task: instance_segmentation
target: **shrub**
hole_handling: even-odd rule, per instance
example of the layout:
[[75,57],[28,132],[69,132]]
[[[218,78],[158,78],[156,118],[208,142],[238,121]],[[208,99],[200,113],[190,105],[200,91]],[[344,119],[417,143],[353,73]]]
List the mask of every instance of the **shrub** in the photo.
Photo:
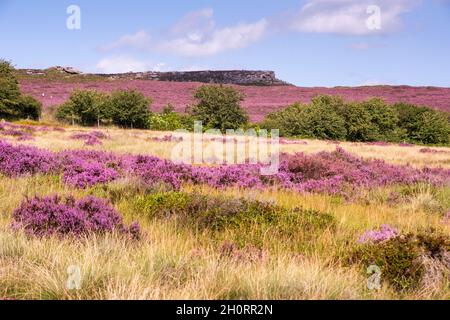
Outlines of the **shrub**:
[[225,233],[228,237],[233,236],[237,242],[244,246],[248,244],[259,246],[263,243],[262,239],[266,237],[284,237],[295,238],[294,245],[300,247],[313,237],[316,232],[334,228],[335,222],[331,215],[312,210],[306,210],[299,208],[290,209],[268,202],[242,198],[238,199],[228,197],[205,195],[196,193],[171,192],[147,195],[136,199],[135,206],[146,216],[150,218],[169,219],[174,219],[180,224],[190,228],[197,228],[203,231],[211,232],[213,236],[220,238],[221,234]]
[[294,104],[280,111],[269,114],[265,119],[261,125],[261,128],[269,130],[274,129],[278,129],[280,133],[280,136],[305,136],[306,134],[305,130],[302,126],[303,123],[302,114],[303,111],[307,106],[299,104]]
[[33,147],[23,146],[14,146],[4,142],[0,141],[0,173],[10,177],[14,177],[24,175],[29,175],[41,173],[46,174],[55,172],[58,167],[57,159],[53,153],[38,149]]
[[173,106],[169,105],[165,107],[162,113],[154,113],[149,117],[148,122],[148,129],[159,131],[172,131],[180,129],[190,129],[185,125],[183,117],[187,117],[176,112],[175,112]]
[[99,233],[101,234],[113,231],[130,234],[135,238],[139,237],[139,227],[135,222],[129,229],[123,224],[122,218],[116,210],[105,200],[89,196],[80,200],[76,200],[71,196],[63,198],[56,195],[54,196],[41,198],[37,197],[24,201],[13,213],[14,228],[23,228],[27,234],[36,236],[71,235],[77,236],[86,235],[93,233]]
[[228,129],[238,129],[247,124],[248,120],[248,117],[245,111],[240,104],[244,98],[243,94],[231,87],[226,86],[208,85],[203,85],[197,89],[194,97],[199,101],[192,109],[192,115],[202,122],[205,127],[209,128],[220,129],[223,133]]
[[148,127],[148,120],[151,114],[149,107],[151,103],[151,99],[147,99],[142,93],[134,90],[120,90],[112,93],[110,100],[110,106],[108,111],[113,123],[114,124],[122,127],[143,129]]
[[365,141],[375,140],[380,141],[398,141],[398,133],[397,128],[399,119],[396,110],[392,106],[388,105],[381,99],[377,98],[374,98],[367,101],[361,103],[362,107],[369,113],[370,117],[370,121],[372,125],[373,129],[373,133],[371,137]]
[[18,114],[18,118],[22,119],[39,120],[42,110],[42,103],[39,101],[30,96],[21,96],[18,101],[17,109]]
[[382,273],[381,277],[397,291],[407,291],[417,289],[422,282],[425,275],[428,271],[422,262],[424,258],[432,259],[437,263],[447,263],[445,260],[450,252],[450,238],[431,231],[426,233],[391,236],[388,240],[380,242],[375,242],[371,241],[361,245],[350,254],[350,264],[360,263],[364,268],[374,264],[381,268]]
[[399,118],[399,126],[404,132],[404,139],[416,142],[434,144],[445,144],[449,142],[450,129],[449,118],[447,113],[432,110],[425,107],[419,107],[408,104],[400,103],[393,106],[397,110]]
[[68,101],[60,106],[58,108],[56,112],[56,118],[60,121],[68,122],[72,124],[77,123],[86,126],[99,125],[109,119],[110,113],[110,107],[108,97],[104,94],[96,91],[88,90],[75,90],[71,95]]
[[322,139],[370,142],[385,141],[393,142],[406,141],[429,144],[448,144],[450,140],[450,125],[448,113],[401,103],[393,105],[387,105],[383,100],[376,98],[356,103],[344,103],[341,97],[325,96],[316,96],[309,105],[295,104],[277,112],[269,114],[260,125],[265,129],[279,129],[281,136],[299,136]]

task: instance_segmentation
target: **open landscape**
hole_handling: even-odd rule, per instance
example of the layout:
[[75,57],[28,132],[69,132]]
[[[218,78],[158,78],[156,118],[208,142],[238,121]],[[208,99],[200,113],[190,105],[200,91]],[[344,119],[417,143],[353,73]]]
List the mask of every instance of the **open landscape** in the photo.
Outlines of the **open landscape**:
[[39,5],[0,1],[0,28],[12,31],[0,33],[0,140],[0,300],[174,300],[174,304],[160,305],[147,310],[180,316],[216,317],[218,302],[228,316],[248,316],[260,313],[281,315],[278,300],[288,300],[298,313],[301,300],[450,300],[450,82],[448,30],[448,1],[357,1],[303,0],[294,6],[288,1],[256,5],[250,1],[211,2],[210,7],[186,11],[192,4],[168,3],[85,1],[67,6],[43,0]]

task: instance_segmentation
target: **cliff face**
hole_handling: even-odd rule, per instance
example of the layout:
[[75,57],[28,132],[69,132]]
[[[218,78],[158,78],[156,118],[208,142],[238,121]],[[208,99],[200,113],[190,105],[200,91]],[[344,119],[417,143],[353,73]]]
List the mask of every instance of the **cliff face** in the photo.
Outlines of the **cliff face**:
[[275,72],[271,71],[260,71],[232,70],[230,71],[200,71],[178,72],[147,72],[118,74],[98,74],[96,75],[116,79],[134,79],[160,81],[185,82],[195,82],[221,84],[252,85],[270,86],[283,85],[290,85],[276,78]]

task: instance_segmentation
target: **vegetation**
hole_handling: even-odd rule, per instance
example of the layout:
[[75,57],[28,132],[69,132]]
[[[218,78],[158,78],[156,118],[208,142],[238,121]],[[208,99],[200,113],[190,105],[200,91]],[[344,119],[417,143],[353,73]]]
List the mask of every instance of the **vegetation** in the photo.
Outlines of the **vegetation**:
[[18,82],[15,76],[15,71],[11,63],[4,60],[0,60],[0,119],[10,120],[27,119],[37,120],[40,116],[42,107],[41,103],[35,99],[29,96],[22,96],[19,87]]
[[244,97],[242,94],[230,86],[205,85],[198,88],[194,96],[199,102],[192,108],[191,113],[194,117],[202,122],[204,127],[214,129],[220,129],[223,133],[228,129],[239,129],[246,125],[248,121],[248,116],[240,104]]
[[403,141],[415,143],[444,145],[450,143],[450,127],[449,114],[441,111],[432,110],[428,108],[405,104],[388,105],[383,100],[376,98],[361,102],[345,103],[342,98],[329,96],[318,96],[308,105],[295,104],[280,111],[268,115],[262,124],[261,128],[272,129],[280,128],[280,134],[289,137],[297,136],[320,139],[343,140],[357,142],[385,141],[390,142],[399,142]]
[[[436,179],[415,180],[416,174],[392,169],[378,161],[362,161],[341,154],[317,151],[333,151],[336,147],[325,142],[308,140],[306,145],[282,145],[288,153],[305,152],[310,156],[294,155],[287,164],[291,179],[298,184],[306,179],[318,187],[315,181],[341,174],[351,183],[345,194],[357,193],[355,197],[327,193],[327,188],[300,189],[293,186],[281,190],[267,180],[267,186],[253,191],[255,183],[235,184],[246,179],[246,172],[226,167],[197,167],[196,172],[160,159],[168,156],[172,142],[153,141],[140,131],[109,128],[93,131],[77,127],[55,132],[26,121],[23,126],[14,125],[15,130],[31,130],[35,140],[26,143],[40,148],[2,144],[0,155],[0,211],[0,270],[0,295],[9,299],[448,299],[449,252],[448,245],[450,196],[448,182],[433,185]],[[427,166],[448,168],[448,148],[432,148],[446,153],[420,153],[421,148],[342,143],[342,147],[365,157],[383,159],[404,165],[410,163],[417,167]],[[71,138],[82,133],[106,137],[104,144],[80,151],[83,142]],[[382,223],[391,225],[399,233],[382,230],[385,237],[375,237],[377,242],[362,243],[358,240],[370,230],[378,229]],[[375,262],[381,269],[381,289],[369,290],[367,268]],[[81,276],[80,290],[67,289],[68,266],[79,267]],[[172,182],[174,177],[183,183],[166,190],[154,185],[155,181]],[[371,183],[403,176],[392,185]],[[424,171],[448,176],[448,171],[433,168]],[[355,187],[355,178],[366,182]],[[352,179],[353,168],[360,170]],[[183,182],[191,173],[195,175]]]
[[143,129],[147,127],[147,121],[151,114],[149,107],[152,101],[146,98],[139,92],[132,90],[120,90],[112,93],[110,96],[96,91],[84,90],[76,90],[71,95],[68,101],[60,106],[55,113],[58,120],[67,122],[73,124],[79,124],[84,126],[88,126],[104,124],[113,124],[121,127],[132,128],[139,128]]

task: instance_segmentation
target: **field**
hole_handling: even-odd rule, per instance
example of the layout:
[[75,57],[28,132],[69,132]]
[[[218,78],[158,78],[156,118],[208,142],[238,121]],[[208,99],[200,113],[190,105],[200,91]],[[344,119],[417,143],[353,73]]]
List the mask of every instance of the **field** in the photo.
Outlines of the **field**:
[[[374,97],[382,97],[389,103],[404,102],[431,107],[437,109],[450,111],[450,88],[390,86],[320,88],[307,88],[291,86],[279,87],[237,86],[238,90],[242,91],[246,97],[243,105],[247,110],[252,121],[261,121],[266,114],[279,110],[288,105],[297,102],[308,103],[315,96],[319,94],[334,95],[341,95],[348,101],[359,101]],[[137,80],[106,80],[102,78],[88,77],[71,77],[65,78],[59,75],[53,76],[31,76],[21,75],[20,80],[21,91],[25,94],[29,94],[43,102],[45,107],[58,105],[66,101],[70,94],[75,88],[97,90],[108,92],[118,89],[136,89],[153,99],[152,110],[159,111],[170,102],[175,107],[176,111],[183,112],[188,105],[193,103],[193,94],[200,83],[184,83]]]
[[[408,145],[345,143],[309,140],[285,140],[281,142],[282,173],[271,182],[260,178],[250,166],[235,167],[231,170],[221,166],[179,167],[167,160],[176,144],[167,133],[109,128],[96,130],[48,125],[2,123],[0,130],[0,271],[0,298],[9,299],[450,299],[448,235],[450,231],[450,148],[430,148]],[[61,228],[52,236],[45,235],[53,226],[34,220],[35,226],[24,224],[17,229],[19,205],[36,196],[43,197],[56,194],[80,199],[89,196],[105,199],[123,216],[125,226],[137,221],[140,227],[140,237],[132,237],[119,231],[90,233],[75,232],[69,236],[61,236]],[[167,102],[158,86],[170,87],[170,92],[182,92],[175,102],[186,102],[184,94],[197,84],[165,84],[133,81],[131,86],[143,86],[161,105]],[[38,83],[21,83],[24,90],[37,95],[41,90],[56,100],[65,97],[71,85],[57,89]],[[369,290],[367,268],[375,262],[381,265],[381,286],[375,290]],[[74,265],[80,272],[80,282],[75,290],[66,284]],[[269,102],[263,109],[256,109],[257,99],[247,104],[255,117],[273,107]],[[90,88],[108,89],[119,84],[83,84]],[[294,92],[289,100],[302,96],[300,88],[284,88]],[[245,88],[255,98],[258,88]],[[417,249],[417,257],[409,257]],[[82,149],[90,152],[77,153]]]

